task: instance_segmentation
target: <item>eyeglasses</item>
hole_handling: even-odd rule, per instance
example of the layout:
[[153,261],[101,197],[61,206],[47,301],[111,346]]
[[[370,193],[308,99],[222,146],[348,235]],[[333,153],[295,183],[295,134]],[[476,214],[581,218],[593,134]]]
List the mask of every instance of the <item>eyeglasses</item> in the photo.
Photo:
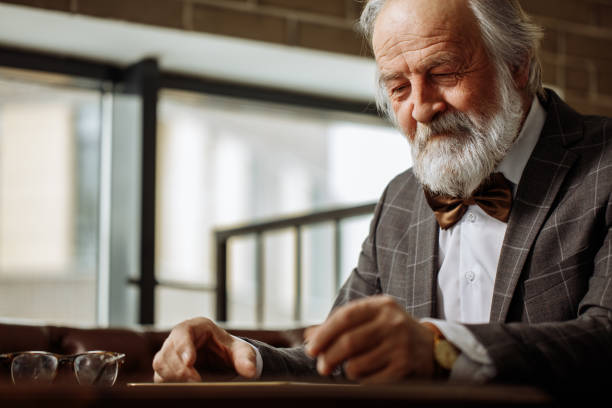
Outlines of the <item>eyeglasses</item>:
[[23,352],[0,354],[0,360],[11,363],[11,376],[14,384],[31,383],[50,383],[54,381],[57,375],[59,367],[64,364],[72,366],[74,373],[79,384],[86,385],[112,386],[116,380],[120,364],[124,364],[125,354],[105,351],[92,351],[71,355],[63,355],[41,351],[28,351]]

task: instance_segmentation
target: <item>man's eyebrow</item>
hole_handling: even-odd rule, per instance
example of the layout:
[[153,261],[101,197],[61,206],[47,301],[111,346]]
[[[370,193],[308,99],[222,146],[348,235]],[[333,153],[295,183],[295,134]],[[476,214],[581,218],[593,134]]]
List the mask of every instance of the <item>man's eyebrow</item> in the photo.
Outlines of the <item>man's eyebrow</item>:
[[404,74],[397,72],[381,72],[380,75],[379,79],[380,83],[386,83],[395,80],[399,79],[404,78]]
[[454,54],[450,53],[445,53],[443,54],[439,54],[425,59],[419,62],[418,66],[418,70],[427,71],[438,66],[446,64],[456,64],[461,63],[461,58]]

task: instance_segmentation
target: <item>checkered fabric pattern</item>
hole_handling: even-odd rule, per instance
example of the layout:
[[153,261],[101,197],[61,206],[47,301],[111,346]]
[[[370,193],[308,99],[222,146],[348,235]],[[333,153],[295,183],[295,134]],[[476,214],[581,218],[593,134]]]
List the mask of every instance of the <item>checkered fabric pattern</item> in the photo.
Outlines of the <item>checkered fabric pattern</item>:
[[[612,235],[610,229],[612,222],[612,120],[600,117],[585,117],[575,112],[551,91],[547,91],[547,98],[541,102],[548,112],[543,131],[518,185],[499,261],[489,324],[467,326],[488,350],[499,374],[499,380],[524,381],[534,384],[553,385],[587,380],[612,365]],[[358,264],[340,291],[334,307],[362,297],[383,293],[391,296],[411,314],[418,318],[436,316],[436,290],[438,226],[421,187],[409,169],[390,182],[376,208],[369,235],[363,245]],[[268,348],[261,352],[264,357],[264,372],[313,373],[314,367],[299,349],[279,352]]]

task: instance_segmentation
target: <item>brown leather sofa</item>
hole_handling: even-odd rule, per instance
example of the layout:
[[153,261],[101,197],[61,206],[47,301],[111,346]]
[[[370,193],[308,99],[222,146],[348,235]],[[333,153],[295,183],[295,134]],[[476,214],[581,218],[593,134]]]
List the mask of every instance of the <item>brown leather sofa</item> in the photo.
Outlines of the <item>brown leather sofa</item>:
[[[155,354],[160,348],[169,332],[144,327],[139,329],[125,328],[79,328],[63,326],[41,325],[4,324],[0,323],[0,353],[4,353],[33,350],[38,351],[47,351],[60,354],[73,354],[91,350],[102,350],[120,352],[126,354],[125,362],[121,368],[117,380],[117,384],[124,384],[128,382],[135,382],[152,381],[153,376],[152,361]],[[246,330],[230,329],[229,332],[235,335],[259,340],[278,347],[288,347],[298,345],[302,340],[302,329],[286,330]],[[10,367],[3,366],[0,370],[0,382],[10,382]]]

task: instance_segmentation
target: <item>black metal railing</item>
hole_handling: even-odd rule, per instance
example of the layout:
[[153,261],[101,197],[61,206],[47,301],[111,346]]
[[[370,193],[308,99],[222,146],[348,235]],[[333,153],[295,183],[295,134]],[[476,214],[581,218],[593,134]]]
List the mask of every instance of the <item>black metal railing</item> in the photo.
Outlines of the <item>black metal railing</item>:
[[316,212],[304,215],[277,219],[226,229],[215,230],[216,248],[216,276],[217,280],[216,293],[216,320],[222,322],[227,321],[228,299],[227,277],[228,273],[228,242],[231,238],[248,235],[255,235],[255,286],[256,322],[259,324],[263,323],[265,298],[264,283],[264,234],[271,231],[286,229],[293,229],[295,250],[294,267],[294,291],[293,314],[295,321],[301,321],[302,315],[302,291],[301,287],[302,273],[302,236],[304,227],[316,224],[332,222],[333,228],[334,279],[336,291],[341,285],[341,264],[340,249],[342,240],[340,224],[345,219],[374,213],[375,203]]

